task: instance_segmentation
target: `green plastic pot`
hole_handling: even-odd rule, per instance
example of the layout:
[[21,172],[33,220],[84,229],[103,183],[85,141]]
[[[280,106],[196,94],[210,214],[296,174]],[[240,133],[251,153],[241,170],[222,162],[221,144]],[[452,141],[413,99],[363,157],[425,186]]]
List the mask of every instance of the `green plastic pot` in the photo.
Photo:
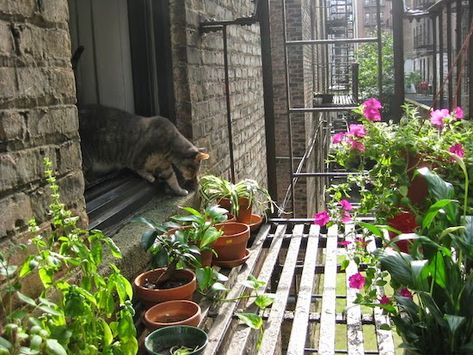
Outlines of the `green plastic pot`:
[[202,354],[208,340],[207,335],[204,331],[199,328],[191,326],[180,325],[178,326],[171,326],[158,329],[148,335],[145,340],[145,346],[149,354],[156,355],[167,355],[171,354],[170,349],[175,348],[186,347],[194,350],[188,353],[194,355]]

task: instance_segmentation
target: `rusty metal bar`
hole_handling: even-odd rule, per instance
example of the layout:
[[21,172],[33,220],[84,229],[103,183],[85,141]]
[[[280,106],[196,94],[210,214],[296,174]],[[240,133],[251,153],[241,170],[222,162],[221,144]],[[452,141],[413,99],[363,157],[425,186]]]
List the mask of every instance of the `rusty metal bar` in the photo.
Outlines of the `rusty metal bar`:
[[[290,183],[291,199],[292,213],[295,217],[295,198],[294,194],[295,190],[293,175],[292,175],[294,171],[293,154],[292,124],[291,113],[290,109],[291,105],[290,88],[289,90],[290,84],[289,80],[290,78],[289,72],[288,55],[288,46],[284,44],[284,59],[286,74],[286,86],[287,118],[288,140],[288,145],[289,155],[291,158],[289,161],[289,175]],[[283,42],[287,44],[287,29],[286,6],[286,0],[281,0],[282,5],[283,37]]]
[[444,97],[443,78],[443,74],[444,58],[443,53],[444,47],[443,42],[444,44],[443,35],[443,14],[444,13],[440,12],[438,17],[439,21],[439,26],[438,30],[439,36],[439,64],[440,68],[439,72],[440,94],[439,107],[443,107],[444,105]]
[[[433,91],[433,94],[436,95],[438,86],[438,70],[437,63],[438,65],[437,58],[437,37],[438,33],[437,28],[437,18],[432,16],[433,43],[432,41],[433,61],[433,83],[432,87]],[[437,106],[436,100],[433,100],[432,107],[436,110]]]
[[224,73],[226,102],[227,125],[229,140],[229,151],[230,159],[231,181],[235,184],[235,172],[233,148],[233,141],[232,124],[230,94],[229,82],[228,63],[228,55],[227,32],[227,26],[223,24],[222,32],[223,30],[223,39],[224,69]]
[[392,5],[393,29],[393,37],[394,83],[393,113],[394,118],[398,119],[403,116],[401,107],[403,103],[405,95],[404,86],[404,56],[403,33],[403,3],[400,1],[393,1]]
[[364,43],[377,42],[379,38],[375,37],[370,37],[366,38],[350,38],[330,39],[308,40],[299,40],[285,41],[286,45],[306,45],[329,44],[352,43]]
[[[383,94],[383,70],[382,47],[382,40],[381,17],[381,3],[380,5],[381,0],[376,0],[377,18],[377,41],[378,47],[377,45],[378,63],[378,87],[379,97],[381,98]],[[402,59],[402,63],[404,62]]]
[[[452,67],[452,14],[451,3],[452,2],[448,1],[446,6],[447,26],[447,60],[449,71]],[[452,110],[453,100],[453,75],[447,78],[448,82],[448,107]]]

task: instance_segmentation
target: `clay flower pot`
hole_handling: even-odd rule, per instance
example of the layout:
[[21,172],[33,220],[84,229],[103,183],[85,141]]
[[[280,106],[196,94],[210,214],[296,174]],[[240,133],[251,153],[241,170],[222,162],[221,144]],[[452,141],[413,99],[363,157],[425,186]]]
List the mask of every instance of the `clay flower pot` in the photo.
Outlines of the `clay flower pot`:
[[[249,202],[249,199],[245,198],[239,198],[239,210],[238,214],[233,217],[235,217],[237,222],[248,224],[251,224],[252,207]],[[231,212],[231,203],[230,199],[226,198],[222,198],[218,203],[221,207],[226,209]]]
[[217,224],[216,228],[223,231],[223,235],[215,242],[213,247],[217,254],[217,260],[230,261],[244,258],[246,255],[246,248],[248,240],[250,236],[250,229],[248,225],[236,222],[227,222],[229,223]]
[[150,330],[154,330],[166,326],[183,325],[198,326],[202,318],[200,306],[192,301],[184,300],[176,300],[172,301],[169,301],[157,304],[149,309],[144,313],[143,320],[146,326]]
[[[206,250],[202,251],[201,249],[200,254],[200,259],[202,267],[211,266],[213,255],[212,251],[210,250]],[[169,236],[173,234],[177,231],[181,229],[182,230],[189,229],[192,227],[188,226],[182,226],[184,227],[176,228],[172,228],[167,231],[165,234]]]
[[155,289],[143,287],[147,280],[152,281],[156,280],[165,272],[165,268],[159,268],[145,272],[137,276],[134,281],[135,295],[136,293],[137,298],[141,300],[145,306],[150,306],[162,302],[173,300],[190,300],[196,288],[196,275],[190,270],[184,269],[176,270],[173,280],[180,280],[185,283],[176,287],[164,289]]

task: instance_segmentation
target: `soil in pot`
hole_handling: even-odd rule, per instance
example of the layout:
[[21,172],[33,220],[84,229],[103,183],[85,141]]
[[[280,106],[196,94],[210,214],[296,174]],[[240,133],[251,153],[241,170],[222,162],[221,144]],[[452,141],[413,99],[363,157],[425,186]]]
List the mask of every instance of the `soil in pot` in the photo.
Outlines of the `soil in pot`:
[[145,282],[142,286],[149,289],[159,290],[157,289],[170,289],[182,286],[189,282],[189,280],[185,279],[172,279],[166,281],[160,285],[158,287],[158,285],[155,281],[145,280]]

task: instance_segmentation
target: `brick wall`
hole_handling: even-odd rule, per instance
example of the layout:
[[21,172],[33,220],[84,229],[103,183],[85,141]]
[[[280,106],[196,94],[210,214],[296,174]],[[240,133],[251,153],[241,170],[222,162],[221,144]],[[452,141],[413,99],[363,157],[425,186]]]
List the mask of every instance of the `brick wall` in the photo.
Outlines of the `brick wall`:
[[[199,24],[208,19],[227,20],[249,16],[253,13],[254,6],[251,0],[223,1],[187,1],[182,2],[174,1],[171,5],[172,40],[177,116],[177,125],[191,136],[196,145],[207,147],[210,153],[210,159],[204,163],[203,171],[229,176],[230,166],[224,79],[224,64],[222,31],[204,34],[199,32]],[[263,91],[259,29],[259,25],[247,26],[232,25],[228,27],[228,54],[233,137],[236,179],[249,178],[257,179],[262,185],[266,184],[266,167],[264,125]]]
[[68,9],[66,0],[45,0],[41,2],[30,0],[2,0],[0,4],[0,207],[2,214],[0,221],[0,243],[8,236],[16,235],[26,229],[26,222],[34,215],[40,222],[47,220],[47,190],[44,185],[42,159],[48,156],[58,170],[58,180],[63,198],[68,205],[82,215],[84,211],[83,188],[77,114],[75,106],[75,93],[74,78],[70,63],[70,39],[68,29]]

